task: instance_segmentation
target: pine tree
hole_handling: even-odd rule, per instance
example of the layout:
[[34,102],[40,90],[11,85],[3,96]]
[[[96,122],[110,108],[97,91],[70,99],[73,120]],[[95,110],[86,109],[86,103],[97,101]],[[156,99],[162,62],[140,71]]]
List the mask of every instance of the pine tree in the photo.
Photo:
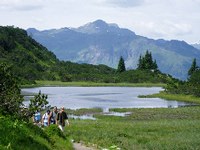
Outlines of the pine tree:
[[144,56],[145,57],[140,56],[139,61],[138,68],[136,69],[145,70],[152,70],[157,71],[158,69],[158,67],[155,59],[154,62],[152,56],[151,52],[150,52],[147,50]]
[[198,67],[196,63],[196,59],[193,59],[192,65],[191,66],[189,70],[188,71],[188,75],[191,76],[194,72],[198,70],[199,67]]
[[118,65],[117,72],[121,73],[122,72],[126,71],[124,60],[121,55]]
[[156,71],[158,70],[158,68],[156,60],[154,60],[153,64],[152,69]]
[[149,53],[147,49],[144,59],[145,59],[145,69],[152,69],[153,62],[151,53],[150,52]]
[[144,69],[145,67],[145,63],[146,65],[145,60],[145,58],[140,55],[139,60],[138,68],[136,69]]

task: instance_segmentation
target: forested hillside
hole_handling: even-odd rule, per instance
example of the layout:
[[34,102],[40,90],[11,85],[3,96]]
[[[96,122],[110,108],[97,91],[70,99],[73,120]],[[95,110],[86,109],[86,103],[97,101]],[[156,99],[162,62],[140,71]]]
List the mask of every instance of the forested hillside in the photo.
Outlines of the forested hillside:
[[99,65],[99,66],[83,64],[83,65],[78,64],[69,62],[59,61],[53,53],[49,51],[43,46],[27,35],[26,31],[21,29],[7,26],[9,27],[0,27],[0,62],[3,62],[11,66],[14,73],[22,82],[38,80],[71,80],[71,76],[68,75],[71,74],[109,74],[114,72],[114,69],[111,68],[104,65]]
[[[153,73],[151,69],[140,69],[130,70],[123,72],[118,72],[117,69],[114,69],[105,65],[80,64],[67,61],[61,61],[57,59],[55,55],[46,48],[27,35],[27,31],[21,29],[8,26],[6,27],[0,27],[0,62],[5,63],[11,67],[16,77],[18,77],[19,81],[23,84],[27,82],[30,83],[30,82],[34,83],[35,80],[59,80],[67,82],[74,81],[87,81],[112,83],[123,82],[127,82],[134,83],[143,82],[166,83],[170,77],[158,71]],[[118,59],[116,63],[118,63]]]
[[51,76],[50,68],[54,65],[58,63],[58,60],[54,54],[38,43],[33,39],[28,36],[27,35],[26,31],[23,30],[18,28],[10,27],[0,27],[0,62],[5,62],[5,63],[10,65],[15,73],[15,75],[19,77],[20,79],[24,81],[26,80],[33,81],[37,79],[42,79],[49,78],[49,76]]

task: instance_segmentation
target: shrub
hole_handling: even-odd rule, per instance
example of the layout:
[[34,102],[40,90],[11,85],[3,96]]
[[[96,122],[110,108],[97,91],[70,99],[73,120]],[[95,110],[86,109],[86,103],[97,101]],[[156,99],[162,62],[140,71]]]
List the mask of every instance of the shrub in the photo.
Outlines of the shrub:
[[23,98],[20,93],[21,92],[19,87],[18,86],[16,78],[15,78],[11,72],[9,67],[5,64],[0,64],[0,100],[0,113],[4,115],[19,116],[20,116],[20,107],[22,106]]
[[62,138],[66,138],[65,137],[63,133],[58,127],[58,126],[53,124],[53,125],[48,126],[50,127],[45,128],[45,133],[47,133],[47,135],[52,136],[58,136]]

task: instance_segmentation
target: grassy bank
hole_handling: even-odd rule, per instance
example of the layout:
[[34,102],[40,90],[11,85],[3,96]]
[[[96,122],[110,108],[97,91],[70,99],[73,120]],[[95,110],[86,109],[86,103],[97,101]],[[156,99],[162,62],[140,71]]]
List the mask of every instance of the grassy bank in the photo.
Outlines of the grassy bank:
[[73,148],[71,143],[69,137],[65,137],[57,127],[58,126],[52,126],[43,129],[36,126],[31,123],[27,123],[17,120],[11,118],[7,116],[0,116],[0,149],[2,150],[6,149],[13,150],[72,150]]
[[82,86],[86,87],[91,86],[117,86],[134,87],[162,87],[166,85],[162,83],[104,83],[88,82],[69,82],[53,81],[36,81],[36,84],[28,85],[22,85],[22,87],[30,87],[47,86]]
[[158,93],[150,95],[141,95],[138,97],[143,98],[160,98],[168,100],[184,101],[187,102],[195,103],[200,104],[200,99],[199,97],[195,97],[191,95],[187,95],[175,94],[169,94],[165,92],[162,92]]
[[[99,149],[104,148],[118,147],[124,150],[128,150],[135,149],[139,150],[148,149],[160,150],[165,149],[165,150],[178,149],[199,149],[200,141],[200,107],[187,107],[183,108],[177,108],[143,109],[121,109],[121,111],[126,112],[133,112],[130,116],[123,117],[115,116],[105,116],[101,114],[95,115],[98,119],[94,121],[90,120],[71,120],[72,125],[67,130],[67,134],[72,136],[75,141],[84,141],[85,143],[90,145],[92,143],[98,146]],[[116,110],[119,111],[119,109]]]

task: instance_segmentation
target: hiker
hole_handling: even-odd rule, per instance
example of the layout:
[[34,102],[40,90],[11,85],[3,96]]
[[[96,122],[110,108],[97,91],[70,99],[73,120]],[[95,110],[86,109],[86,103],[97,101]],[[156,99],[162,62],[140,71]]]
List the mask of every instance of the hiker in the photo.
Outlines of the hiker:
[[64,112],[64,108],[63,106],[57,116],[57,122],[58,126],[61,130],[63,133],[65,125],[67,122],[68,127],[69,125],[68,116],[67,115],[65,111]]
[[48,121],[49,122],[49,126],[51,124],[57,124],[57,116],[58,110],[57,112],[57,107],[56,106],[52,109],[54,110],[50,113]]
[[45,127],[48,126],[49,126],[49,122],[48,119],[49,121],[50,110],[45,111],[47,112],[42,116],[42,123]]
[[41,113],[37,110],[33,116],[33,123],[36,125],[40,126],[41,120]]

